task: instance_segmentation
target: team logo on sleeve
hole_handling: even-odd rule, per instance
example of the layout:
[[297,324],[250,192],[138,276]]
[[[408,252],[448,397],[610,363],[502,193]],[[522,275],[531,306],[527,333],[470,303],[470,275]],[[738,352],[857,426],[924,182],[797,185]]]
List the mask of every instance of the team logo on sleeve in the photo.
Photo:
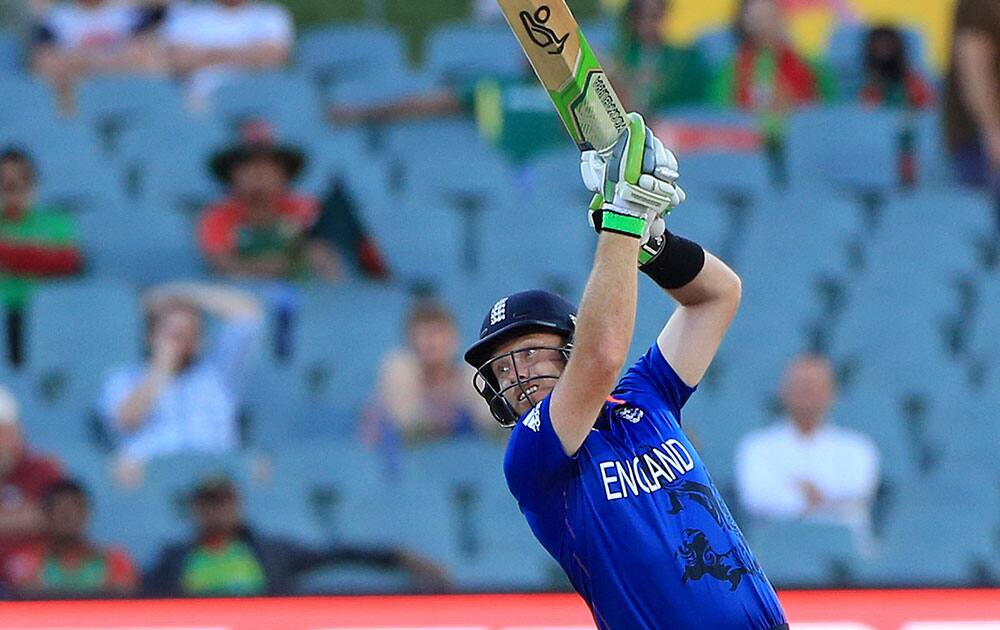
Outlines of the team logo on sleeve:
[[638,423],[644,418],[644,411],[638,407],[628,406],[622,406],[615,409],[614,414],[620,419],[636,425]]
[[526,427],[534,432],[539,432],[541,423],[540,412],[540,403],[539,406],[535,406],[525,418],[522,423]]

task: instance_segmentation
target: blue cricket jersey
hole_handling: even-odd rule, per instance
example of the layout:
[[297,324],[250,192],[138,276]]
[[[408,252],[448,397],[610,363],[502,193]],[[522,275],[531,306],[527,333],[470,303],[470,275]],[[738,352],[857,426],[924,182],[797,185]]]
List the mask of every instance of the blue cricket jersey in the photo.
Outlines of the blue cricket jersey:
[[667,629],[672,630],[767,630],[786,623],[780,603],[698,455],[680,426],[680,410],[694,390],[682,382],[655,345],[625,374],[603,408],[593,430],[573,458],[566,455],[550,421],[548,397],[523,415],[514,429],[505,455],[504,470],[508,485],[536,537],[563,568],[592,611],[597,627],[603,630]]

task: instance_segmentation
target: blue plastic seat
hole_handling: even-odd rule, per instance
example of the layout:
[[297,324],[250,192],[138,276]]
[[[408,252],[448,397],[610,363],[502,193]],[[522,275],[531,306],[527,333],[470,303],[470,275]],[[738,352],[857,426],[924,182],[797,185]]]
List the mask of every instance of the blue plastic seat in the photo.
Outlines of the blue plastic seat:
[[347,79],[331,84],[325,94],[328,104],[341,107],[361,108],[392,104],[407,98],[427,95],[440,88],[432,77],[425,74],[417,74],[403,70],[395,73],[380,71],[366,76]]
[[0,130],[6,130],[15,125],[19,127],[44,125],[57,119],[56,102],[55,94],[47,84],[38,79],[12,74],[0,75],[0,94],[4,94],[4,107],[0,109]]
[[[115,280],[125,280],[143,285],[182,279],[193,279],[204,274],[203,262],[195,246],[196,237],[191,219],[174,210],[151,209],[138,207],[126,209],[109,209],[87,213],[79,216],[78,223],[89,272],[97,277]],[[108,238],[113,233],[129,234],[129,238]]]
[[165,120],[150,127],[135,127],[122,133],[118,161],[123,172],[136,179],[133,184],[140,199],[149,205],[175,211],[197,212],[210,202],[222,196],[222,186],[211,176],[208,163],[214,153],[225,148],[233,141],[225,126],[212,121]]
[[706,151],[679,155],[678,157],[681,175],[680,183],[691,197],[730,195],[745,196],[752,198],[762,197],[773,191],[767,158],[761,152],[736,152]]
[[324,84],[336,84],[343,80],[370,78],[385,73],[395,75],[406,67],[406,55],[402,38],[393,28],[373,25],[337,25],[311,29],[304,32],[299,39],[297,54],[297,64]]
[[790,180],[820,182],[849,189],[886,190],[897,187],[901,124],[905,121],[905,112],[882,109],[868,109],[855,105],[838,105],[803,109],[792,114],[789,121],[785,141]]
[[327,392],[323,397],[335,408],[352,414],[357,412],[374,389],[379,364],[383,355],[402,340],[403,318],[409,297],[395,287],[353,283],[331,288],[311,287],[306,294],[293,336],[293,359],[290,366],[297,378],[314,379],[316,390]]
[[212,113],[227,126],[235,131],[244,122],[258,119],[266,121],[273,125],[280,139],[306,136],[313,130],[325,124],[319,95],[311,79],[306,74],[295,72],[269,72],[263,73],[244,74],[221,86],[213,97]]
[[43,121],[29,119],[25,122],[12,126],[0,126],[0,146],[15,146],[26,150],[35,161],[38,171],[38,196],[42,203],[61,206],[75,210],[85,210],[105,207],[110,204],[118,203],[122,196],[122,182],[108,165],[95,133],[82,122],[76,120],[70,121],[46,117]]
[[424,67],[432,74],[454,84],[484,76],[501,77],[515,77],[523,74],[527,63],[525,56],[516,39],[511,34],[509,27],[505,24],[480,25],[455,24],[442,27],[430,35]]
[[776,588],[805,587],[817,587],[829,584],[833,578],[835,564],[849,560],[856,554],[850,531],[845,526],[793,521],[760,523],[753,525],[748,532],[749,545],[770,581]]
[[67,439],[89,440],[87,417],[99,394],[106,371],[114,365],[137,360],[140,354],[140,315],[137,295],[127,286],[106,280],[89,282],[66,282],[39,288],[28,305],[26,351],[27,368],[34,396],[34,413],[45,422],[44,429],[54,435],[63,435]]
[[694,46],[699,50],[713,70],[717,70],[730,61],[735,53],[737,48],[736,37],[731,29],[720,30],[707,32],[698,37]]
[[13,74],[21,71],[24,63],[24,53],[21,42],[19,37],[13,33],[5,31],[0,31],[0,75],[5,74]]
[[78,114],[91,125],[102,126],[123,127],[141,122],[149,122],[166,117],[176,118],[183,115],[183,96],[180,86],[174,81],[166,77],[124,74],[95,76],[82,81],[77,91]]

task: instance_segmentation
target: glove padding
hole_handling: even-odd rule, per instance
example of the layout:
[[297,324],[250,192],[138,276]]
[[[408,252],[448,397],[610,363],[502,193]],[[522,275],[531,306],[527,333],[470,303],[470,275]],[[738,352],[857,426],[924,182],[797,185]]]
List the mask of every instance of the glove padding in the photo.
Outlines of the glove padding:
[[685,192],[675,183],[679,175],[677,159],[647,127],[639,114],[629,113],[628,126],[607,154],[590,151],[582,153],[581,174],[588,189],[596,193],[590,207],[590,223],[598,231],[612,231],[636,237],[644,243],[651,238],[657,238],[666,229],[662,217],[685,199]]

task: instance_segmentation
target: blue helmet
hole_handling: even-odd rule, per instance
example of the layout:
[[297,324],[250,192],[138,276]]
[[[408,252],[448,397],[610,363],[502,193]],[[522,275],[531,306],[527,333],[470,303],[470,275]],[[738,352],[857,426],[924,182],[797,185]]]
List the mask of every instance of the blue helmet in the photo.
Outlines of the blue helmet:
[[551,349],[560,351],[567,361],[571,349],[576,321],[576,308],[562,297],[543,290],[528,290],[505,297],[496,302],[484,318],[478,341],[467,350],[464,359],[477,370],[474,385],[479,393],[487,402],[494,417],[504,426],[509,427],[515,425],[519,416],[503,394],[516,386],[526,394],[525,387],[527,381],[539,379],[556,379],[558,375],[532,377],[522,381],[519,377],[514,385],[501,389],[492,369],[492,362],[501,357],[494,356],[497,348],[510,340],[523,335],[540,332],[548,332],[561,335],[567,340],[563,346]]

